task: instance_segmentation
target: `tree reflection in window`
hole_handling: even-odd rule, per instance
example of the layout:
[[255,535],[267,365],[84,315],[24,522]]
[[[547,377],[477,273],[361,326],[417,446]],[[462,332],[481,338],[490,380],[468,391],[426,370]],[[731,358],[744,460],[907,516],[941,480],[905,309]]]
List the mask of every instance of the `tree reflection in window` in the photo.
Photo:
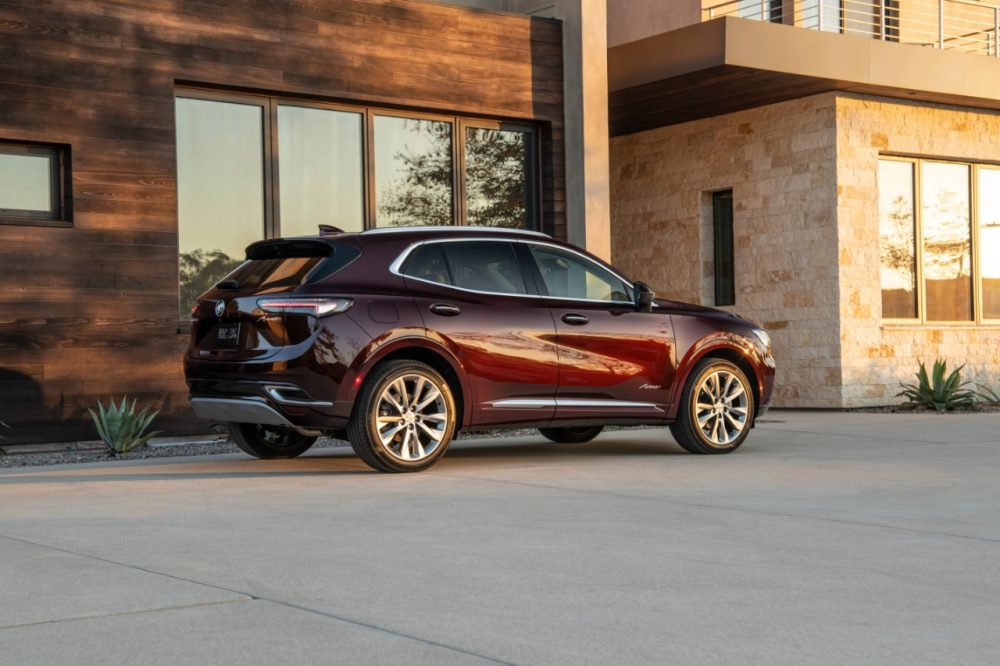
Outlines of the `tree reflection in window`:
[[927,319],[935,321],[967,321],[972,319],[971,248],[971,230],[969,212],[969,179],[967,165],[924,162],[922,172],[923,274],[926,293]]
[[917,316],[913,173],[912,163],[887,160],[882,160],[879,164],[879,215],[882,305],[882,317],[887,318],[909,319]]
[[376,115],[374,122],[375,134],[375,177],[377,212],[376,221],[379,226],[448,225],[454,222],[453,208],[452,124],[447,122]]
[[465,156],[467,221],[469,225],[523,228],[529,226],[528,213],[530,209],[528,179],[530,171],[528,164],[530,134],[525,132],[471,127],[466,129]]

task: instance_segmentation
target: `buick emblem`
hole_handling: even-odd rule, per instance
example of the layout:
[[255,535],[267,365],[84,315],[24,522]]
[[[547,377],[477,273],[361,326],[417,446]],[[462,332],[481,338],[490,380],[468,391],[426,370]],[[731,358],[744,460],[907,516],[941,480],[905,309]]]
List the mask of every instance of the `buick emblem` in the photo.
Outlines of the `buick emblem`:
[[216,317],[222,317],[225,311],[225,302],[220,300],[215,305],[214,309],[214,313]]

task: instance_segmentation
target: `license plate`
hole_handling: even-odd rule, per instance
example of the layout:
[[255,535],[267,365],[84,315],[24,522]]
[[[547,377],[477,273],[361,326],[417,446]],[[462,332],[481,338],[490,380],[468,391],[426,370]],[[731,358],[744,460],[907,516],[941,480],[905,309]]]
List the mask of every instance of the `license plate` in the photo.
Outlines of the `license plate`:
[[233,324],[221,324],[216,327],[215,336],[217,346],[235,347],[239,344],[240,323]]

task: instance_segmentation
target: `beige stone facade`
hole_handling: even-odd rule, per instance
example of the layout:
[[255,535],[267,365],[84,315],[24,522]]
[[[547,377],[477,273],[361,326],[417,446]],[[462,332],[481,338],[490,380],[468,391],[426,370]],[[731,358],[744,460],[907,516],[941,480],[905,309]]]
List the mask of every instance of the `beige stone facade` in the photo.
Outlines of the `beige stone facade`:
[[615,138],[611,143],[612,253],[615,262],[637,279],[645,279],[663,296],[712,305],[711,191],[732,189],[734,202],[736,305],[727,308],[762,323],[772,335],[779,364],[775,403],[787,407],[855,407],[897,403],[898,382],[911,378],[919,359],[945,358],[952,364],[968,363],[970,378],[996,386],[1000,383],[1000,327],[888,325],[881,319],[877,171],[879,154],[900,154],[994,162],[1000,155],[1000,118],[998,114],[828,93]]
[[901,155],[995,164],[1000,158],[1000,113],[996,112],[903,102],[889,99],[842,96],[837,99],[838,154],[837,158],[840,277],[841,292],[840,320],[844,406],[870,406],[895,402],[899,381],[909,381],[920,360],[930,362],[941,356],[954,366],[967,363],[967,378],[1000,389],[1000,325],[894,325],[882,322],[879,265],[878,207],[876,175],[879,155]]

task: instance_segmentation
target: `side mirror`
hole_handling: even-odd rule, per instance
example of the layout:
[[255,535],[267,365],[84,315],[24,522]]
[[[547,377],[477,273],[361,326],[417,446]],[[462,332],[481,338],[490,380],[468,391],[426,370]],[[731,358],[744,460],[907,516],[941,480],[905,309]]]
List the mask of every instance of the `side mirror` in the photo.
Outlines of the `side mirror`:
[[642,312],[651,312],[652,310],[655,297],[655,293],[645,282],[634,282],[634,292],[635,302],[637,309]]

